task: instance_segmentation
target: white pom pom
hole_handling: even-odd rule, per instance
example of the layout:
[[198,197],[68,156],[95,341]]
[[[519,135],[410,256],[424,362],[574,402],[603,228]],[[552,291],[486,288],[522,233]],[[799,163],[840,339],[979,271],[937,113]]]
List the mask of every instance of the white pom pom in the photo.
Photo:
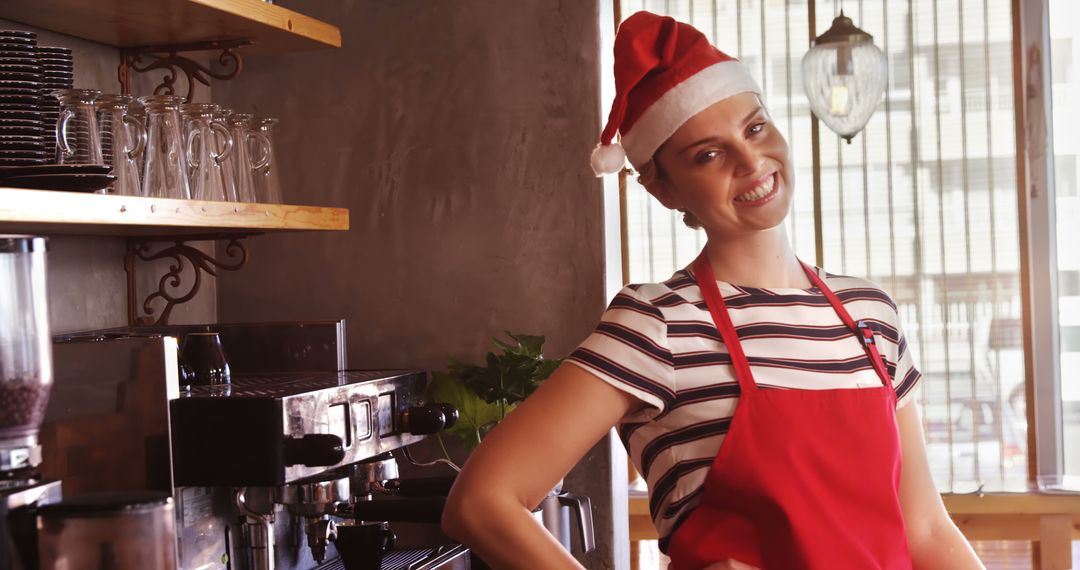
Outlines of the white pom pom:
[[593,170],[597,177],[615,173],[619,171],[625,166],[626,156],[624,149],[620,144],[614,143],[605,145],[599,143],[591,155],[591,165]]

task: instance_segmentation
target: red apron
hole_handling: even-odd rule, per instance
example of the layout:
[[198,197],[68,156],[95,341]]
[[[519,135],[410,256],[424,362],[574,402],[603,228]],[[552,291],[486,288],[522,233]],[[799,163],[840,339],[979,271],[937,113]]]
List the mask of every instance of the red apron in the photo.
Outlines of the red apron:
[[864,323],[855,323],[839,300],[810,266],[803,264],[807,276],[819,288],[841,319],[863,345],[883,385],[875,388],[811,390],[785,389],[758,389],[705,253],[694,262],[694,272],[710,312],[728,350],[741,392],[732,424],[704,481],[701,503],[675,532],[670,543],[671,570],[693,570],[730,558],[769,570],[820,569],[911,569],[899,494],[901,450],[895,415],[896,395],[874,342],[873,331]]

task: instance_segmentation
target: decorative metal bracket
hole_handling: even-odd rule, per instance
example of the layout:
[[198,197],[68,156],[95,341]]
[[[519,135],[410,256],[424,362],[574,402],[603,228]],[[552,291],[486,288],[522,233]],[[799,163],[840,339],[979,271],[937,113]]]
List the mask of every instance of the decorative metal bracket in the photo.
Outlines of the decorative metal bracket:
[[[182,238],[128,238],[125,256],[125,269],[128,281],[128,315],[130,325],[167,325],[174,306],[190,301],[195,297],[201,287],[203,271],[216,278],[218,270],[236,271],[244,267],[248,259],[248,253],[240,240],[247,235],[226,237],[200,236],[186,236]],[[141,314],[137,302],[137,279],[136,266],[138,261],[151,262],[164,259],[173,259],[168,270],[158,281],[158,290],[149,294],[142,303]],[[188,244],[187,242],[213,240],[227,240],[224,250],[225,259],[218,259]],[[186,292],[182,287],[183,282],[182,275],[186,267],[185,260],[190,264],[193,272],[192,282]],[[158,299],[166,304],[157,320],[153,317],[155,310],[153,306]],[[173,244],[153,253],[151,243],[170,243]]]
[[[238,39],[175,45],[157,46],[147,46],[121,49],[121,62],[118,69],[118,76],[122,94],[131,94],[131,72],[143,73],[160,69],[168,72],[159,85],[154,90],[154,94],[174,95],[179,70],[187,76],[188,90],[185,101],[190,103],[195,92],[197,82],[209,86],[210,78],[221,80],[231,80],[239,74],[242,68],[242,59],[236,48],[252,44],[250,39]],[[218,60],[228,71],[220,73],[214,72],[208,67],[180,54],[198,51],[221,51]]]

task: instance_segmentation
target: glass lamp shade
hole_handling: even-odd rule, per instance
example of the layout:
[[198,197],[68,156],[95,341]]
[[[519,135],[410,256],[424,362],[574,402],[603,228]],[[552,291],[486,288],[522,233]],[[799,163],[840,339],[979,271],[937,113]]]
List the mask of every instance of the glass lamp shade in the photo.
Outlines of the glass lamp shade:
[[873,43],[872,36],[854,26],[851,20],[842,14],[834,20],[831,28],[816,39],[802,61],[803,85],[811,107],[816,116],[848,142],[865,126],[881,98],[887,85],[887,62],[885,54]]

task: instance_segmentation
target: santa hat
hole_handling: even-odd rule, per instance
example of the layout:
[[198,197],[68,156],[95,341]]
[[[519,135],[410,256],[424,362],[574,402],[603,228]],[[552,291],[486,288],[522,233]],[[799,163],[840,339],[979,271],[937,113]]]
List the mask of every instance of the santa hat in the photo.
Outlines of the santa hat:
[[[690,25],[645,11],[638,11],[620,25],[614,45],[614,68],[616,92],[607,124],[601,135],[600,143],[592,153],[592,167],[597,176],[618,172],[624,165],[626,158],[637,168],[649,161],[660,146],[685,122],[714,103],[739,93],[751,92],[760,94],[761,90],[744,65],[711,45],[702,33]],[[621,134],[621,143],[613,142],[616,132]]]

